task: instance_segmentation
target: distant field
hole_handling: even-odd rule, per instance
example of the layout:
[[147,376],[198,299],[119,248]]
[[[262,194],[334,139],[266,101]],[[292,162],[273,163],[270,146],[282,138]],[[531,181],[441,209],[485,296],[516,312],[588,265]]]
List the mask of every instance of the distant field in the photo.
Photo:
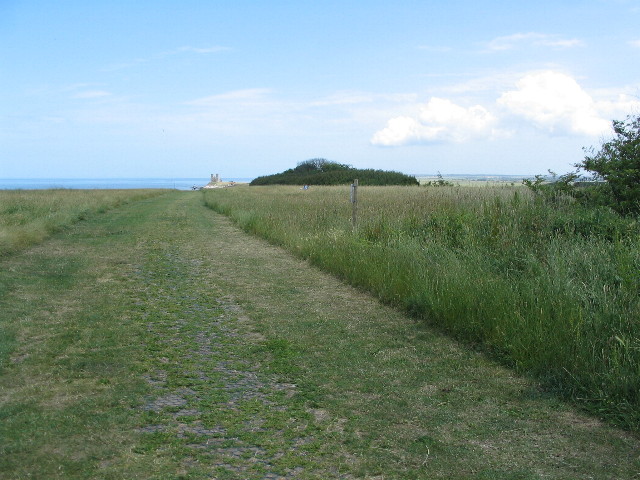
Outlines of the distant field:
[[[522,185],[522,180],[525,178],[531,178],[534,176],[518,175],[464,175],[441,175],[443,180],[453,183],[454,185],[465,186],[517,186]],[[428,182],[433,182],[441,178],[436,175],[416,175],[416,179],[423,185]]]
[[262,236],[346,280],[472,344],[481,344],[504,362],[541,379],[547,387],[618,424],[634,429],[640,429],[640,307],[640,251],[638,223],[602,209],[583,209],[561,198],[551,205],[533,197],[527,189],[502,184],[479,189],[465,186],[443,187],[369,187],[360,189],[356,230],[350,223],[352,210],[348,187],[315,187],[305,191],[292,187],[244,187],[203,193],[206,204],[232,218],[246,230]]
[[90,215],[116,207],[129,202],[160,195],[168,190],[77,190],[53,189],[51,190],[0,190],[0,256],[16,251],[39,242],[53,233]]

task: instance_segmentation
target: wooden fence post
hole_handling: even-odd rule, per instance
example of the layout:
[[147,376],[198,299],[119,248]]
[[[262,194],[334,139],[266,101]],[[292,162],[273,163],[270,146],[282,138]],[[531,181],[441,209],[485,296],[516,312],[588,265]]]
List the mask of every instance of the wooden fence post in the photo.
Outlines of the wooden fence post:
[[352,227],[355,229],[357,225],[357,195],[358,183],[358,179],[354,179],[353,185],[352,183],[351,188],[351,192],[352,214]]

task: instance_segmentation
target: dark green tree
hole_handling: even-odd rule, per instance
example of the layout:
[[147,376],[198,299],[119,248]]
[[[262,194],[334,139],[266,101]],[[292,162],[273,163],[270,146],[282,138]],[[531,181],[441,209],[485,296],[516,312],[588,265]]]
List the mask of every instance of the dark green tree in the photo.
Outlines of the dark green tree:
[[297,167],[276,174],[255,178],[250,185],[271,185],[278,184],[301,185],[347,185],[357,178],[360,185],[418,185],[419,183],[415,177],[398,172],[368,169],[356,169],[349,165],[343,164],[320,158],[316,158],[297,163]]
[[322,158],[315,158],[307,160],[298,163],[294,171],[299,172],[324,172],[336,170],[347,170],[353,167],[342,164]]

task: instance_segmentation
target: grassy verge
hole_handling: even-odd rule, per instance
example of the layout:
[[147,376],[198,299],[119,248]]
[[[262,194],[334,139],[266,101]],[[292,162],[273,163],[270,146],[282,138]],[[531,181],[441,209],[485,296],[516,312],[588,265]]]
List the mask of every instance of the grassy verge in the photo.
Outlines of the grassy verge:
[[468,342],[481,343],[518,371],[535,374],[545,385],[602,417],[633,430],[640,429],[640,306],[640,250],[638,223],[605,210],[584,210],[560,202],[551,209],[530,197],[520,188],[411,188],[371,187],[359,189],[358,230],[352,231],[348,188],[318,188],[305,191],[291,187],[267,187],[205,192],[207,205],[232,217],[245,230],[256,233],[389,302],[425,319]]
[[0,477],[5,478],[64,478],[375,479],[518,479],[567,478],[632,479],[640,470],[640,443],[636,437],[581,415],[546,394],[535,385],[390,308],[259,239],[245,235],[224,218],[203,207],[200,193],[178,192],[128,205],[82,222],[21,253],[0,260],[0,327],[15,339],[0,359]]
[[40,242],[50,235],[65,227],[96,213],[101,213],[126,203],[158,195],[167,192],[160,190],[75,190],[54,189],[50,190],[12,190],[0,191],[0,257]]

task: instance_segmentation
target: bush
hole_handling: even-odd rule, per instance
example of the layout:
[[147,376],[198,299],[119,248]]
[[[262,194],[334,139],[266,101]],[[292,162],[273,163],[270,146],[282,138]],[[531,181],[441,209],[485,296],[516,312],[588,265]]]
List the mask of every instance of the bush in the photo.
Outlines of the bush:
[[[553,203],[565,202],[568,200],[577,201],[586,206],[607,207],[623,215],[637,215],[640,211],[640,115],[634,118],[630,116],[624,121],[613,120],[614,138],[603,143],[599,151],[592,147],[584,150],[587,154],[582,162],[575,165],[576,171],[560,175],[549,170],[550,176],[536,175],[534,179],[526,179],[522,182],[542,201]],[[586,176],[580,172],[587,172]]]
[[599,189],[598,194],[591,197],[605,201],[618,212],[625,214],[635,214],[640,213],[640,115],[635,117],[629,116],[623,121],[613,121],[614,138],[603,143],[599,151],[595,151],[593,147],[587,150],[588,154],[582,163],[575,166],[592,173],[597,180],[605,182],[595,187]]
[[424,186],[431,187],[431,186],[438,187],[450,187],[455,185],[452,182],[445,180],[440,172],[438,172],[437,177],[437,179],[432,181],[427,181],[424,185]]

